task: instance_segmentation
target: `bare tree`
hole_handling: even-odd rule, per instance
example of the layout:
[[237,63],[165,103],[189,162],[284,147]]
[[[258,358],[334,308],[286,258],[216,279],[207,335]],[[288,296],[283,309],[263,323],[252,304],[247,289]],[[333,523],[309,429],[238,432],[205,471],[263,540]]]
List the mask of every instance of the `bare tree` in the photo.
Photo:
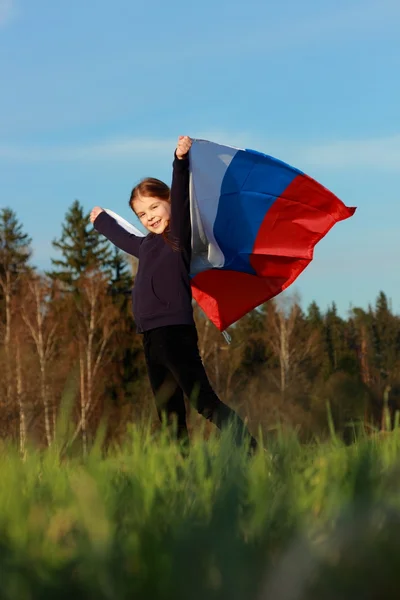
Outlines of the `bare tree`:
[[39,364],[40,382],[40,399],[44,409],[44,417],[47,446],[51,446],[55,433],[54,427],[55,421],[55,406],[49,394],[48,375],[50,366],[55,357],[56,351],[56,335],[59,324],[55,318],[50,301],[50,284],[47,279],[36,275],[25,280],[25,292],[21,307],[22,318],[33,341]]
[[87,443],[88,423],[99,399],[98,384],[101,371],[112,359],[111,341],[117,325],[117,312],[111,298],[107,293],[108,289],[106,276],[98,271],[90,271],[81,277],[79,283],[79,294],[76,299],[77,331],[79,355],[80,381],[80,418],[73,437],[74,441],[81,431],[84,455],[87,453]]
[[244,346],[243,341],[236,342],[233,338],[232,343],[228,344],[219,330],[213,326],[208,318],[200,318],[197,316],[196,322],[199,341],[199,351],[204,364],[211,374],[215,384],[216,391],[221,392],[226,401],[231,394],[232,384],[234,376],[241,363]]
[[17,338],[15,346],[16,350],[16,391],[19,410],[19,446],[21,455],[25,456],[26,449],[27,429],[27,420],[26,416],[24,392],[25,392],[23,384],[22,368],[21,353],[21,347],[20,340]]
[[306,337],[297,335],[297,327],[299,323],[301,315],[301,311],[297,296],[280,298],[278,302],[270,303],[268,313],[268,321],[270,325],[270,334],[268,340],[271,347],[279,362],[280,374],[278,387],[282,396],[285,396],[286,391],[298,364],[315,349],[318,336],[318,332],[316,330]]
[[279,358],[280,372],[280,393],[284,396],[288,384],[290,373],[291,361],[293,350],[291,343],[291,339],[293,334],[296,321],[300,310],[297,302],[285,302],[281,300],[280,304],[274,304],[274,311],[270,311],[271,316],[272,334],[270,338],[270,343],[275,355]]

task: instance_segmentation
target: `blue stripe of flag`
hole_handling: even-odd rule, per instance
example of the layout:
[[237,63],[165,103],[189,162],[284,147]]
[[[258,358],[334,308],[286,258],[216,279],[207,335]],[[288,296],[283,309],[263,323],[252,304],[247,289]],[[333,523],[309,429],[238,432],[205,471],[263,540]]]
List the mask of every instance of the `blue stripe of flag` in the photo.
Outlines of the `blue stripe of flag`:
[[226,171],[222,184],[217,214],[213,229],[215,237],[225,257],[224,269],[239,271],[256,274],[249,261],[259,229],[269,209],[277,198],[281,196],[297,175],[302,175],[302,172],[270,156],[250,150],[237,152]]

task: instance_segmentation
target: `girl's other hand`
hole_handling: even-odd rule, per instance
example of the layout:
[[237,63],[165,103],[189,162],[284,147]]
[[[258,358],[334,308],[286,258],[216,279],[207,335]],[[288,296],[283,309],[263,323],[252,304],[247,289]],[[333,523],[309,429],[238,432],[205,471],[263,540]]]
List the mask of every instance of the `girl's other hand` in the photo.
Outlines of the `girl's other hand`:
[[103,212],[103,209],[100,207],[94,207],[91,212],[90,215],[90,220],[92,224],[93,224],[98,215],[102,212]]
[[179,136],[176,151],[176,157],[180,160],[182,160],[186,155],[189,151],[192,145],[192,140],[190,137],[186,136]]

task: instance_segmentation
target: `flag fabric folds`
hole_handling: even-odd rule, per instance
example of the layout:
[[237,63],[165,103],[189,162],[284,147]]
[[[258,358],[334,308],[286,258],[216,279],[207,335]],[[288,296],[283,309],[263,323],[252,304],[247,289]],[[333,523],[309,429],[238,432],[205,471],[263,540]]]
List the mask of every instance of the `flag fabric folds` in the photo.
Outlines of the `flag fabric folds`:
[[[291,285],[312,260],[315,246],[337,222],[351,217],[357,209],[347,207],[335,195],[301,171],[273,157],[250,150],[243,150],[203,140],[194,140],[190,152],[190,202],[192,233],[192,256],[191,271],[193,296],[210,320],[222,331],[256,307],[277,295]],[[143,236],[142,232],[111,211],[108,211],[120,224],[131,232]]]
[[304,173],[270,156],[249,150],[242,150],[201,140],[195,140],[190,151],[190,190],[193,256],[192,267],[192,286],[194,298],[214,324],[222,331],[253,309],[286,289],[311,262],[315,246],[337,222],[348,218],[354,214],[356,208],[348,208],[335,195]]

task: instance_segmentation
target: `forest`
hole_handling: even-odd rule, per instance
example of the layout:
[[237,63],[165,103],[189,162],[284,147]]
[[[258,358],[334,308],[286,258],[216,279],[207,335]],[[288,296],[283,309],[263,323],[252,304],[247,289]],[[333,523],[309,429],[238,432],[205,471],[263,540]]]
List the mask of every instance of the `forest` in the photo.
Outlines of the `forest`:
[[[0,320],[1,324],[0,371],[0,434],[2,439],[13,441],[24,453],[27,443],[49,448],[57,437],[57,422],[65,396],[71,397],[69,441],[87,452],[101,423],[105,428],[107,442],[122,440],[129,424],[148,423],[157,431],[159,424],[146,374],[140,335],[136,333],[131,306],[131,291],[137,266],[134,259],[125,255],[114,247],[93,228],[81,203],[75,200],[67,212],[58,236],[53,241],[54,255],[48,272],[40,273],[33,263],[33,241],[16,213],[8,207],[0,211]],[[233,340],[228,345],[220,332],[195,308],[200,351],[212,384],[222,399],[237,410],[255,435],[272,436],[281,428],[294,429],[302,442],[325,438],[333,428],[345,443],[350,443],[359,427],[371,432],[393,429],[400,401],[399,371],[400,319],[393,311],[384,291],[377,290],[377,296],[367,308],[351,307],[345,317],[339,315],[334,300],[325,312],[314,302],[305,309],[294,295],[272,300],[254,310],[228,330]],[[190,428],[195,430],[202,422],[193,407],[190,412]]]

